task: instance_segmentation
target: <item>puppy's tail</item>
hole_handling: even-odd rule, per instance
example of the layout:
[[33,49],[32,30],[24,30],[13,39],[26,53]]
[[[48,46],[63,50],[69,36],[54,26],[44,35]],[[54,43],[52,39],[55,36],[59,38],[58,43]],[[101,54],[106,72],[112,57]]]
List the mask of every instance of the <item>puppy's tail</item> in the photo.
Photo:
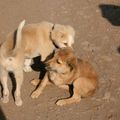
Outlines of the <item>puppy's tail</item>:
[[15,46],[12,51],[9,51],[7,56],[7,60],[6,58],[8,64],[9,64],[13,63],[15,56],[19,54],[16,54],[18,50],[19,51],[21,47],[22,34],[22,30],[25,24],[25,20],[23,20],[19,25],[17,30],[15,42]]
[[17,31],[16,38],[16,42],[15,49],[19,49],[21,46],[22,34],[22,30],[25,24],[25,20],[23,20],[19,25]]

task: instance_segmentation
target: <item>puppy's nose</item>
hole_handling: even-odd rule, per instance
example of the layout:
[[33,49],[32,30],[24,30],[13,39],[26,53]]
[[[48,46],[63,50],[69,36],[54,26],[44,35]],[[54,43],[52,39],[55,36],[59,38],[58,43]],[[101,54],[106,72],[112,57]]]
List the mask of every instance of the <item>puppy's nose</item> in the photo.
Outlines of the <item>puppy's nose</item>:
[[45,68],[48,69],[50,68],[48,67],[50,67],[48,63],[45,63]]
[[45,67],[48,67],[50,65],[47,63],[45,63]]
[[51,70],[51,67],[50,66],[46,66],[45,69],[47,70]]

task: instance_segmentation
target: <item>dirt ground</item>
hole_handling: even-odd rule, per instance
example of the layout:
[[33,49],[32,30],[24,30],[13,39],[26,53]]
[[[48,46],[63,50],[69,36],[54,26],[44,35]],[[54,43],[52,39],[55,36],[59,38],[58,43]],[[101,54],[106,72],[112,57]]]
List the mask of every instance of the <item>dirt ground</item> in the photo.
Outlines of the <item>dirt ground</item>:
[[[94,96],[86,99],[82,99],[80,103],[76,104],[69,105],[61,107],[55,105],[56,100],[62,98],[69,97],[70,94],[66,91],[60,89],[53,85],[47,87],[44,91],[42,95],[37,99],[32,99],[30,96],[31,92],[36,88],[30,84],[30,80],[39,77],[39,71],[35,71],[28,73],[24,73],[24,82],[22,88],[22,92],[23,106],[17,107],[14,103],[12,94],[10,94],[10,100],[8,104],[4,104],[0,101],[1,110],[0,115],[0,120],[120,120],[120,1],[118,0],[10,0],[0,0],[0,42],[4,41],[7,34],[12,30],[16,29],[19,23],[24,19],[26,19],[26,23],[36,23],[44,20],[49,21],[55,23],[67,24],[73,26],[76,32],[75,41],[74,47],[77,55],[81,58],[90,61],[96,70],[99,76],[99,88]],[[9,78],[9,88],[12,92],[12,84]]]

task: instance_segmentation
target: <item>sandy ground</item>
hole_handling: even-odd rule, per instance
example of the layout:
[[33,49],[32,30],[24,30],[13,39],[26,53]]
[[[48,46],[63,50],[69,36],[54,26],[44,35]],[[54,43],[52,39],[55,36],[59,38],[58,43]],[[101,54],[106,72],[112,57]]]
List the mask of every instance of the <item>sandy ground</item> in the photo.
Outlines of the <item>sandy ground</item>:
[[[27,23],[34,23],[39,22],[44,20],[49,21],[55,23],[68,24],[74,27],[76,31],[75,43],[74,47],[77,55],[82,58],[90,61],[95,68],[98,73],[99,77],[99,88],[94,96],[89,98],[83,99],[80,103],[76,104],[68,105],[63,107],[59,107],[55,105],[56,100],[61,99],[59,98],[69,97],[70,94],[66,91],[62,90],[58,88],[53,85],[49,86],[45,89],[43,94],[37,99],[32,99],[30,96],[31,92],[36,88],[29,83],[31,79],[39,77],[39,71],[35,71],[28,73],[24,73],[25,77],[23,78],[25,79],[22,88],[22,92],[23,106],[19,107],[15,106],[12,94],[10,94],[10,102],[4,105],[0,100],[1,111],[0,116],[0,120],[120,120],[120,1],[118,0],[10,0],[0,0],[0,42],[4,41],[7,34],[12,30],[16,29],[18,25],[21,20],[26,19]],[[9,88],[12,92],[12,84],[9,78]]]

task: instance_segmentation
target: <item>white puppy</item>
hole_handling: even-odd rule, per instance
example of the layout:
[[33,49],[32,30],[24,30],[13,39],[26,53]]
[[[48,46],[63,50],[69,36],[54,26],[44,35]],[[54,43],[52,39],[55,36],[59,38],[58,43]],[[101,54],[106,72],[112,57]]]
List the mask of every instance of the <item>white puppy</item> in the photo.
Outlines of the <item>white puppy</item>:
[[73,28],[69,26],[66,26],[57,24],[53,25],[52,23],[47,22],[43,22],[36,24],[29,24],[25,26],[24,27],[25,21],[22,21],[19,26],[16,34],[16,31],[11,33],[8,35],[6,40],[0,47],[0,77],[1,83],[3,87],[3,95],[2,100],[5,104],[6,103],[9,101],[9,92],[7,84],[8,74],[8,72],[13,72],[15,76],[16,80],[16,88],[14,98],[15,96],[15,103],[17,106],[21,106],[22,104],[21,93],[20,91],[23,80],[23,69],[24,67],[24,71],[31,71],[31,67],[30,66],[32,57],[41,56],[41,60],[44,61],[48,55],[53,52],[56,47],[55,46],[55,45],[60,48],[62,47],[71,46],[74,42],[74,37],[75,33]]

